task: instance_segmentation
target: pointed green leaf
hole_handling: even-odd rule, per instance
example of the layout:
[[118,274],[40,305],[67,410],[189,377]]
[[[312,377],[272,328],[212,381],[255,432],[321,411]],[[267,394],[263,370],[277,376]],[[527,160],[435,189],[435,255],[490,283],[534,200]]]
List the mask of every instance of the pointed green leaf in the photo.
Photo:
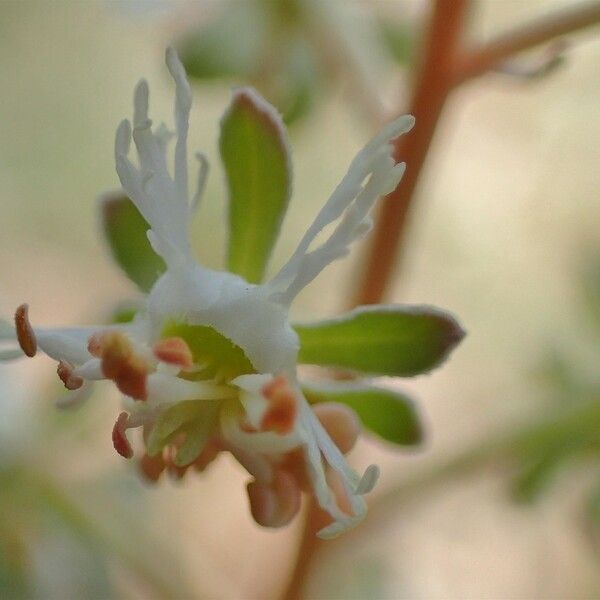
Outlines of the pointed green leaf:
[[224,116],[221,125],[220,148],[229,190],[229,236],[228,269],[254,283],[261,281],[287,207],[291,191],[291,165],[286,132],[278,112],[250,88],[243,88],[235,91],[231,104]]
[[464,336],[464,332],[456,320],[448,313],[426,306],[377,305],[361,307],[336,318],[310,324],[294,325],[300,339],[299,363],[341,368],[365,373],[395,376],[411,376],[427,372],[440,364]]
[[112,254],[117,263],[131,280],[144,292],[149,291],[155,281],[166,269],[165,263],[152,249],[146,235],[149,226],[130,199],[121,192],[105,195],[101,202],[101,211],[102,225]]
[[389,390],[360,384],[332,384],[320,387],[303,385],[302,389],[309,403],[330,402],[335,402],[343,404],[353,409],[357,414],[365,428],[377,436],[392,443],[400,445],[415,445],[421,442],[423,438],[422,426],[413,401],[403,394]]

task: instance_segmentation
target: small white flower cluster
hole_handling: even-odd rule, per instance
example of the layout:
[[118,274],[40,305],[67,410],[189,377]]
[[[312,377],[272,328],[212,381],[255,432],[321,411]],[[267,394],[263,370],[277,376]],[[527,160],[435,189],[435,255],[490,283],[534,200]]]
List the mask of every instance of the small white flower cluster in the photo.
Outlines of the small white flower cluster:
[[[188,189],[187,138],[192,94],[182,65],[173,49],[167,50],[166,63],[176,85],[175,115],[176,141],[173,178],[167,166],[167,145],[173,134],[163,123],[154,132],[148,114],[148,84],[142,80],[135,89],[133,128],[126,119],[118,126],[115,145],[116,167],[123,189],[149,224],[148,237],[154,251],[164,259],[167,268],[146,297],[145,308],[128,324],[76,329],[30,328],[25,305],[19,308],[16,319],[18,340],[26,354],[33,355],[38,347],[59,363],[58,373],[70,392],[62,405],[77,405],[90,395],[94,381],[110,379],[124,395],[124,408],[113,429],[113,441],[118,453],[130,458],[134,453],[125,433],[130,428],[143,427],[147,452],[141,460],[142,471],[155,481],[165,469],[181,474],[189,467],[203,469],[221,449],[231,452],[254,478],[247,488],[254,518],[265,526],[282,526],[299,511],[301,490],[312,492],[321,508],[331,515],[331,523],[318,533],[323,538],[332,538],[362,520],[367,508],[363,496],[375,486],[379,470],[372,464],[361,477],[349,467],[343,455],[352,447],[360,429],[354,413],[342,405],[310,406],[303,395],[296,376],[299,339],[288,320],[289,306],[299,292],[331,262],[347,253],[350,245],[366,233],[372,224],[368,214],[376,200],[398,186],[405,166],[394,162],[391,141],[412,127],[414,119],[407,115],[387,125],[354,159],[348,171],[302,239],[296,251],[276,276],[263,285],[250,284],[238,275],[210,270],[198,264],[192,255],[188,232],[189,219],[200,201],[208,167],[201,154],[197,193],[190,200]],[[270,119],[280,126],[280,116],[251,89],[240,89],[234,93],[244,95],[270,112]],[[319,232],[337,220],[337,226],[324,242],[312,249]],[[132,138],[138,155],[138,167],[128,157]],[[210,338],[228,349],[211,353]]]

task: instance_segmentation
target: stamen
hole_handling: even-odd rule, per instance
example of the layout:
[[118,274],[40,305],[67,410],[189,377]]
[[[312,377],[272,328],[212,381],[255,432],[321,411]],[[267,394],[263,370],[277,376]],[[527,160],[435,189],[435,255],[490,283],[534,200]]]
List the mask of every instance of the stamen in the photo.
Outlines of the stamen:
[[103,333],[97,333],[93,335],[88,339],[88,344],[87,348],[89,353],[96,358],[101,358],[102,352],[102,340],[105,334]]
[[66,389],[71,390],[76,390],[82,387],[84,382],[83,378],[73,374],[74,367],[66,361],[59,361],[57,369],[57,373],[59,377],[63,383]]
[[357,415],[352,409],[339,403],[332,402],[328,403],[317,404],[313,408],[315,414],[332,440],[343,454],[347,454],[354,446],[358,438],[361,431],[361,426]]
[[155,456],[150,456],[145,453],[139,463],[139,467],[140,471],[147,481],[156,483],[167,466],[161,453]]
[[37,349],[37,340],[28,318],[28,304],[21,304],[16,310],[15,315],[15,325],[18,342],[25,355],[29,357],[35,356]]
[[118,454],[127,459],[132,458],[133,454],[132,448],[125,434],[127,428],[129,415],[125,412],[121,412],[118,417],[113,428],[112,437],[113,445]]
[[271,430],[281,435],[287,434],[292,431],[298,411],[296,398],[293,390],[289,384],[287,379],[283,374],[274,378],[262,388],[262,393],[269,403],[269,405],[262,418],[260,425],[262,431]]
[[91,351],[99,353],[102,363],[102,372],[108,379],[112,379],[122,393],[138,400],[147,400],[147,384],[148,366],[142,357],[136,355],[130,342],[124,334],[118,331],[110,331],[100,337],[92,336],[89,341],[88,350],[91,345]]
[[277,528],[288,524],[299,511],[301,498],[300,488],[292,476],[285,472],[278,472],[271,484],[265,484],[254,480],[246,486],[250,502],[251,513],[255,521],[261,526]]
[[188,369],[192,367],[193,363],[193,358],[192,353],[187,343],[180,337],[173,337],[161,340],[154,345],[153,350],[154,354],[158,360],[168,364],[178,366],[182,369]]

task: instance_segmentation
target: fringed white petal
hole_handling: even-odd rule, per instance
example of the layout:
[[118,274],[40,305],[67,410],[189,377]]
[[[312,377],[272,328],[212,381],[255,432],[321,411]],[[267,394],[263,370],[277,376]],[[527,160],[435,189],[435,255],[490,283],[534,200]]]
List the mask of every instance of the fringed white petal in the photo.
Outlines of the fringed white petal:
[[187,400],[222,400],[236,397],[238,392],[229,386],[217,385],[210,382],[184,380],[175,376],[164,373],[154,372],[147,377],[147,387],[148,397],[146,403],[149,407],[159,406],[163,404],[173,404]]
[[169,47],[166,52],[166,61],[167,67],[176,85],[176,95],[174,112],[177,134],[177,141],[175,151],[174,176],[176,192],[179,203],[187,206],[188,200],[187,141],[189,125],[189,116],[192,103],[192,92],[183,66],[173,47]]
[[[350,245],[361,237],[369,230],[371,221],[368,214],[377,199],[393,190],[399,182],[404,172],[405,164],[395,164],[392,156],[393,150],[391,141],[399,135],[410,130],[415,122],[413,116],[404,116],[390,123],[361,150],[352,162],[347,173],[324,206],[302,239],[296,251],[288,262],[268,285],[273,294],[273,299],[288,306],[296,295],[329,264],[334,260],[347,254]],[[309,248],[321,230],[341,217],[340,222],[328,240],[311,252]]]
[[96,327],[88,327],[86,328],[73,328],[47,329],[35,328],[34,330],[39,348],[51,358],[57,361],[66,361],[74,365],[79,365],[84,363],[92,358],[87,348],[89,338],[102,328]]
[[[324,539],[330,539],[357,525],[366,516],[367,506],[362,496],[373,488],[377,480],[378,468],[373,465],[369,467],[361,478],[349,466],[344,457],[327,433],[306,401],[301,402],[301,416],[304,433],[305,445],[305,452],[308,470],[313,484],[315,495],[320,506],[334,518],[335,522],[320,531],[317,535]],[[338,505],[334,495],[328,485],[322,457],[330,468],[338,474],[344,487],[345,494],[352,510],[352,515],[346,514]]]
[[[177,137],[175,153],[174,176],[170,175],[167,163],[167,144],[172,134],[162,123],[154,133],[148,114],[149,91],[147,81],[141,80],[137,85],[134,94],[134,105],[133,132],[128,121],[123,121],[117,130],[115,142],[115,158],[117,171],[123,188],[149,224],[151,231],[149,238],[155,251],[163,257],[170,268],[178,268],[192,261],[187,226],[191,210],[188,191],[187,144],[189,116],[192,99],[191,90],[182,65],[173,49],[169,48],[166,55],[166,63],[176,85],[176,95],[174,112]],[[199,203],[207,172],[206,163],[201,161],[198,190],[193,200],[194,206]],[[138,152],[139,168],[127,159],[132,135]]]
[[198,170],[196,191],[191,202],[190,211],[192,214],[196,212],[199,206],[203,196],[210,169],[210,164],[205,154],[201,152],[197,152],[195,156],[199,163],[199,168]]
[[239,404],[235,402],[223,407],[221,411],[221,433],[226,441],[237,447],[250,452],[271,455],[277,455],[284,454],[299,447],[303,441],[296,431],[286,435],[282,435],[272,432],[247,432],[240,427],[246,415],[244,411]]
[[256,370],[263,373],[294,373],[299,345],[298,337],[289,323],[287,308],[269,299],[269,291],[265,287],[250,284],[240,277],[229,273],[213,271],[194,265],[193,267],[167,272],[158,280],[151,292],[148,301],[149,313],[155,329],[159,329],[166,319],[181,320],[193,325],[211,326],[241,348]]

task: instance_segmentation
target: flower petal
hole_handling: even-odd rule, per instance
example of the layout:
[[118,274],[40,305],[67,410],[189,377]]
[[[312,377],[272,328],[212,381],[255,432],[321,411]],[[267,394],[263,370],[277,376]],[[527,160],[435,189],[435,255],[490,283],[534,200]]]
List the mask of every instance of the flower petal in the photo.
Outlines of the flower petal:
[[[285,305],[289,305],[296,295],[332,261],[347,254],[350,245],[364,235],[369,229],[371,225],[368,214],[378,197],[385,195],[395,188],[404,173],[405,165],[394,163],[391,141],[399,135],[409,131],[414,124],[414,118],[408,114],[390,123],[361,150],[352,162],[348,171],[305,234],[293,256],[269,284],[275,299]],[[341,217],[340,222],[327,240],[313,251],[308,249],[321,230]]]

